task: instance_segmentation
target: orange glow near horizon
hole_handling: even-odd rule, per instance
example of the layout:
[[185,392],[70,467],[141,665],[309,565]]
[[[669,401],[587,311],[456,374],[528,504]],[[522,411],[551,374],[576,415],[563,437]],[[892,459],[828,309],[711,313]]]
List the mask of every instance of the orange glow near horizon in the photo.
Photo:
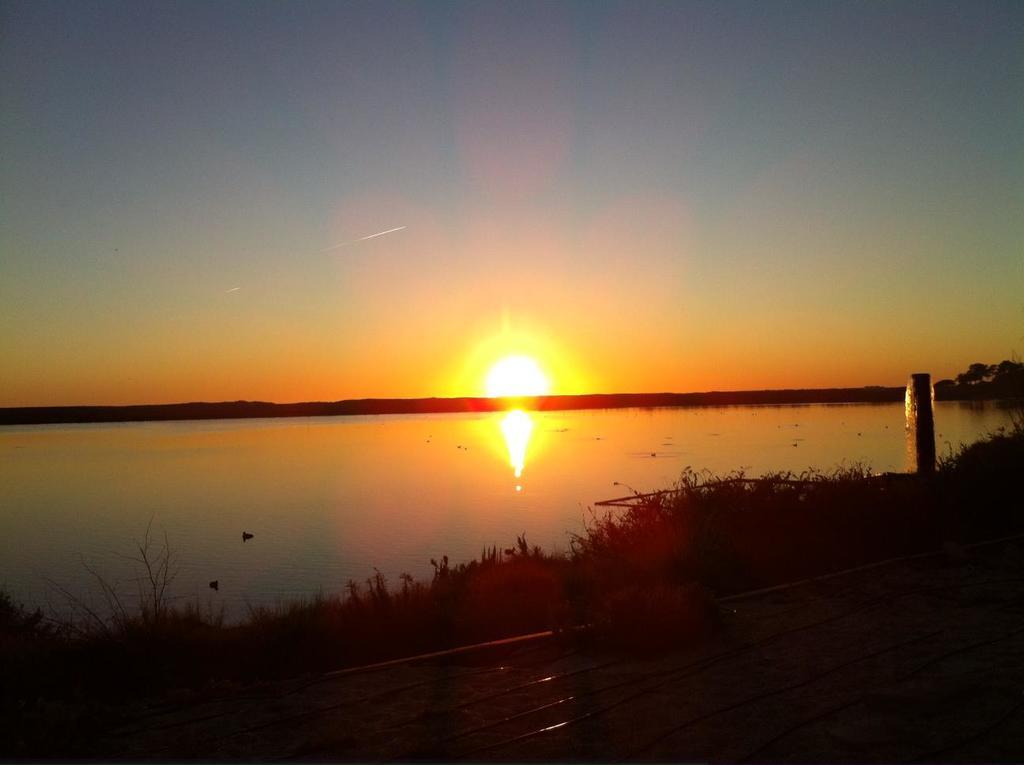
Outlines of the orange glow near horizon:
[[[935,380],[954,376],[976,358],[924,343],[914,347],[914,354],[890,357],[880,351],[885,332],[865,333],[838,355],[830,345],[840,328],[829,325],[835,315],[827,315],[811,330],[792,323],[790,332],[775,332],[760,322],[747,325],[739,314],[724,314],[711,325],[694,322],[661,327],[650,317],[643,321],[643,343],[638,343],[633,322],[600,321],[600,331],[588,331],[553,301],[549,311],[490,307],[473,303],[464,310],[474,318],[456,321],[444,313],[432,314],[429,334],[408,313],[394,316],[369,313],[373,333],[347,333],[336,317],[317,317],[332,334],[302,333],[300,322],[260,317],[260,305],[242,305],[246,290],[233,293],[238,316],[197,312],[177,331],[144,323],[150,334],[134,343],[119,336],[117,342],[106,342],[101,335],[67,334],[69,344],[74,340],[75,356],[62,361],[58,353],[39,354],[39,348],[61,348],[41,335],[3,349],[10,370],[0,391],[0,406],[118,405],[248,400],[282,403],[367,398],[486,397],[488,372],[506,356],[525,356],[534,360],[547,378],[551,395],[667,391],[672,392],[902,385],[911,370],[930,370]],[[1000,358],[1001,348],[979,346],[978,358]],[[428,303],[414,303],[417,316],[428,313]],[[583,314],[600,317],[599,306]],[[230,344],[223,337],[226,330],[235,338]],[[776,324],[787,309],[779,307]]]

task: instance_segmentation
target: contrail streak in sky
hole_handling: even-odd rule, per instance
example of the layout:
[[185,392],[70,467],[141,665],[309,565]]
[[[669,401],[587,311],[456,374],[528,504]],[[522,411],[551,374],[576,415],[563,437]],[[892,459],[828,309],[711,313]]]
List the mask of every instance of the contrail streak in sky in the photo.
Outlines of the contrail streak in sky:
[[355,241],[363,241],[371,239],[402,230],[406,229],[407,227],[403,225],[367,236],[361,238]]
[[236,286],[225,291],[229,293],[235,292],[241,289],[240,287]]
[[388,234],[406,229],[408,227],[403,225],[356,239],[351,241],[338,244],[326,248],[321,252],[325,252],[340,248],[354,243],[373,239]]

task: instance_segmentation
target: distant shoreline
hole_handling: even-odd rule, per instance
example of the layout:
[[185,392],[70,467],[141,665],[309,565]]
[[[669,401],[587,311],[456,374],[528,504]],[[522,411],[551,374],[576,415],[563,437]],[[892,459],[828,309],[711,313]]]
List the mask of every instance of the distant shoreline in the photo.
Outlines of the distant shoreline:
[[[391,399],[355,399],[330,402],[310,402],[279,404],[259,401],[199,402],[149,405],[105,406],[19,407],[0,408],[0,425],[57,424],[294,417],[489,412],[518,407],[538,411],[556,411],[598,409],[837,403],[888,403],[904,401],[905,387],[870,386],[857,388],[797,389],[679,393],[590,394],[580,395],[548,396],[526,399],[500,399],[479,397]],[[938,400],[970,399],[974,397],[957,395],[958,391],[939,391]]]

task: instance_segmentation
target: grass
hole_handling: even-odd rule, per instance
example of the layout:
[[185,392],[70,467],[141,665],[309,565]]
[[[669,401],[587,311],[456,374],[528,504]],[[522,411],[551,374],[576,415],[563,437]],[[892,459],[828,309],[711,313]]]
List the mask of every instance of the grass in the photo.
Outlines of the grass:
[[350,582],[342,593],[297,601],[275,608],[253,608],[242,624],[226,624],[221,617],[188,605],[173,605],[166,596],[175,571],[169,543],[153,544],[148,531],[134,558],[139,570],[137,601],[129,607],[111,591],[106,612],[86,611],[72,621],[56,622],[0,593],[0,737],[7,757],[95,756],[96,734],[145,697],[198,698],[241,686],[545,629],[591,624],[589,639],[623,650],[653,651],[712,636],[716,625],[715,597],[831,571],[889,557],[939,548],[945,541],[964,542],[1022,531],[1019,469],[1024,463],[1024,429],[1017,426],[946,456],[933,479],[873,476],[867,468],[853,467],[826,474],[774,474],[752,482],[740,473],[721,477],[686,471],[672,491],[593,518],[564,554],[548,554],[520,537],[510,549],[488,548],[470,562],[453,564],[445,557],[435,560],[432,580],[423,583],[406,575],[393,584],[378,573],[361,583]]

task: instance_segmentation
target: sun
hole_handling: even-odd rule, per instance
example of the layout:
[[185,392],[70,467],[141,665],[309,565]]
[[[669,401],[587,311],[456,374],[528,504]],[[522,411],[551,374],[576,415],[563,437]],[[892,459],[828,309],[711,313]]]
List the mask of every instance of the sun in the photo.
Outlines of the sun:
[[547,376],[534,359],[527,356],[516,355],[505,357],[493,364],[487,374],[485,382],[486,396],[506,398],[542,396],[550,393],[550,383]]

